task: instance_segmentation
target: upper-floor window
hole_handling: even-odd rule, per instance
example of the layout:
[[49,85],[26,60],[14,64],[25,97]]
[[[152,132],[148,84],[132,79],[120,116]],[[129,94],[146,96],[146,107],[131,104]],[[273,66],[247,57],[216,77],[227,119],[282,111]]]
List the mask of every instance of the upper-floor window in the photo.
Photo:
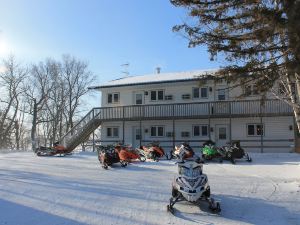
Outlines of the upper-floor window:
[[165,100],[164,99],[164,91],[162,90],[152,90],[151,92],[150,90],[150,95],[151,101]]
[[151,137],[163,137],[164,135],[164,126],[151,126]]
[[107,103],[119,103],[120,99],[120,93],[108,93],[107,96]]
[[119,137],[119,127],[107,127],[107,137],[109,137],[114,138]]
[[218,89],[217,92],[217,96],[218,100],[222,100],[220,101],[225,100],[226,100],[226,89]]
[[206,87],[203,87],[199,88],[193,88],[193,98],[208,98],[208,88]]
[[182,99],[187,100],[185,99],[190,99],[191,98],[190,94],[183,94],[182,97]]
[[259,136],[264,135],[264,128],[263,124],[247,124],[247,135],[250,136]]
[[143,104],[143,94],[141,93],[135,93],[135,104],[140,105],[138,104]]
[[193,128],[193,136],[198,137],[207,137],[208,135],[208,125],[194,125]]
[[257,89],[256,85],[252,84],[250,85],[246,85],[244,88],[244,93],[247,97],[248,96],[258,95],[259,93],[258,89]]
[[165,100],[173,100],[173,95],[165,95]]

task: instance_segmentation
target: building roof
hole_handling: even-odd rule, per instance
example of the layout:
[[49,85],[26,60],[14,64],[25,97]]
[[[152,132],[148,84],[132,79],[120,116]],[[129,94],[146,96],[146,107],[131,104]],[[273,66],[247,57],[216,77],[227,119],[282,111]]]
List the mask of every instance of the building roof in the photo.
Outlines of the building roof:
[[160,73],[144,75],[136,76],[128,76],[113,80],[107,82],[101,85],[97,86],[92,86],[88,88],[90,89],[98,89],[105,88],[118,87],[127,86],[146,85],[150,84],[167,83],[181,82],[197,80],[202,79],[206,79],[212,76],[217,70],[215,69],[213,70],[204,70],[192,71],[184,72],[164,73]]

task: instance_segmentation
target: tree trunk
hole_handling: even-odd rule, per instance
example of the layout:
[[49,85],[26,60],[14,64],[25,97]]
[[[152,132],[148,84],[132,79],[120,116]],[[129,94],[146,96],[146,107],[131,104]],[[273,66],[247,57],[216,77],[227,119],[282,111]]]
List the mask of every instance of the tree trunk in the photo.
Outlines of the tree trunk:
[[20,128],[18,120],[15,120],[15,127],[14,125],[15,131],[15,136],[16,146],[16,150],[19,151],[20,149]]
[[36,149],[36,135],[37,119],[37,106],[36,99],[33,99],[33,114],[32,125],[31,134],[32,150],[35,151]]

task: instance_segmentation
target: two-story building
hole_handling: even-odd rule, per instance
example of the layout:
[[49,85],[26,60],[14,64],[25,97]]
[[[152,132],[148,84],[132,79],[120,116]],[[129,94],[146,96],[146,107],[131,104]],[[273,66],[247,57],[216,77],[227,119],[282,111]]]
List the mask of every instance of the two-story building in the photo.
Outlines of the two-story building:
[[[241,86],[227,84],[224,80],[217,81],[210,75],[215,71],[198,71],[174,73],[161,73],[138,76],[129,76],[107,82],[99,86],[95,86],[90,88],[101,91],[101,107],[95,112],[101,120],[101,144],[107,144],[121,142],[135,146],[144,145],[154,141],[159,141],[163,148],[169,149],[182,142],[188,141],[192,147],[197,149],[208,139],[215,141],[217,145],[221,146],[232,140],[240,140],[242,145],[246,150],[254,152],[289,152],[294,151],[295,142],[294,121],[291,107],[285,103],[276,99],[269,94],[267,99],[262,103],[260,94],[256,90],[255,86],[251,85]],[[247,97],[239,98],[243,92]]]

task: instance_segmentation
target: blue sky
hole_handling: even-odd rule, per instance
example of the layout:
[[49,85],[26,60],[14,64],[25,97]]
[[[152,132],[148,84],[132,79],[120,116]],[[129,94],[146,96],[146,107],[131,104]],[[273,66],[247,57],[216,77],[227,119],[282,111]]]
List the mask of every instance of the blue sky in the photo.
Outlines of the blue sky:
[[219,67],[219,63],[210,61],[205,46],[192,49],[187,48],[187,40],[178,34],[172,32],[172,26],[180,23],[187,18],[186,13],[183,9],[174,7],[168,0],[84,0],[0,0],[0,58],[12,53],[20,60],[25,63],[37,62],[43,60],[47,57],[60,58],[62,54],[68,53],[89,62],[90,68],[97,77],[99,83],[115,78],[121,77],[123,68],[119,65],[129,62],[130,65],[128,69],[131,75],[139,75],[152,73],[158,65],[162,68],[162,72],[183,71],[213,68]]

